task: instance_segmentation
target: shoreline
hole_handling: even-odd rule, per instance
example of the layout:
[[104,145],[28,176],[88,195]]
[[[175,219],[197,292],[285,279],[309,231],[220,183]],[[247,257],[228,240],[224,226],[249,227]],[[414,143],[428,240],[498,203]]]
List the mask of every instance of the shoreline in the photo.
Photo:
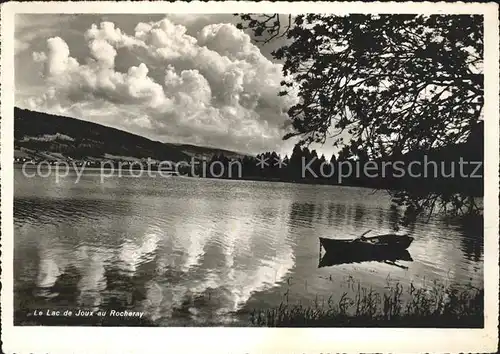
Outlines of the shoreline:
[[[312,179],[297,180],[281,179],[273,178],[275,179],[268,179],[257,177],[226,178],[222,177],[212,177],[192,176],[187,174],[183,174],[166,176],[157,175],[153,177],[146,175],[134,176],[128,169],[126,174],[106,176],[106,178],[113,177],[119,177],[144,178],[148,177],[153,178],[180,178],[197,179],[233,181],[269,182],[276,183],[322,186],[340,187],[359,188],[369,189],[375,192],[381,191],[384,192],[395,192],[403,190],[405,188],[393,188],[370,186],[351,184],[346,184],[328,183],[328,181],[324,181]],[[85,171],[113,171],[114,169],[110,168],[90,167],[86,167]],[[22,170],[22,164],[14,164],[14,170]],[[27,166],[26,169],[32,171],[37,169],[37,167]],[[475,198],[483,199],[484,195],[472,196]],[[139,169],[133,169],[130,171],[139,171]],[[149,172],[158,172],[158,170],[152,170]],[[57,166],[51,164],[51,168]],[[44,167],[44,171],[49,170]],[[58,176],[61,177],[68,177],[66,176]],[[416,184],[419,181],[415,181]]]
[[[234,317],[234,321],[212,321],[201,323],[187,318],[172,320],[173,325],[164,326],[146,316],[126,316],[122,317],[110,316],[71,317],[57,316],[32,316],[32,311],[14,310],[14,324],[20,326],[93,326],[116,327],[124,326],[157,327],[179,327],[179,323],[183,323],[182,327],[278,327],[343,328],[354,327],[377,328],[399,327],[410,328],[484,328],[484,288],[470,287],[466,290],[451,286],[447,287],[436,285],[430,290],[422,288],[408,290],[410,297],[404,301],[401,296],[405,293],[403,287],[397,284],[388,291],[381,293],[361,287],[350,297],[345,292],[338,302],[317,303],[310,305],[282,303],[275,307],[247,310],[241,310],[231,313]],[[117,311],[105,305],[101,310],[107,312]],[[137,310],[121,308],[118,311],[132,312]]]

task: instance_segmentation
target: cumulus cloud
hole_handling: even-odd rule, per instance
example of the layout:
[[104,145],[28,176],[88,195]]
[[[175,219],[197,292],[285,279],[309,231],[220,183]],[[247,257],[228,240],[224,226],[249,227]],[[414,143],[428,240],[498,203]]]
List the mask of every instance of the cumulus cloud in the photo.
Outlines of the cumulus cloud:
[[[288,107],[296,102],[296,96],[278,96],[282,79],[281,64],[273,63],[262,55],[258,47],[253,44],[250,37],[231,24],[210,24],[201,29],[196,37],[186,34],[186,26],[173,23],[166,18],[158,22],[138,23],[133,34],[124,33],[111,22],[93,25],[82,35],[87,42],[89,56],[85,58],[73,58],[67,43],[60,37],[48,38],[45,52],[33,52],[33,60],[42,64],[44,77],[47,87],[46,94],[27,100],[30,108],[66,114],[99,122],[102,115],[107,115],[99,107],[113,112],[113,117],[108,116],[106,124],[165,141],[192,143],[225,148],[246,152],[257,152],[270,149],[279,149],[287,119],[286,114]],[[119,67],[124,61],[136,63],[128,67]]]
[[114,47],[104,40],[98,39],[93,40],[89,43],[89,47],[91,54],[103,67],[112,68],[114,67],[114,62],[117,52]]
[[[65,41],[59,37],[55,37],[47,40],[48,56],[46,60],[47,64],[47,76],[57,76],[74,69],[78,67],[78,63],[75,58],[70,57],[70,53],[69,48]],[[43,54],[40,55],[43,57]]]

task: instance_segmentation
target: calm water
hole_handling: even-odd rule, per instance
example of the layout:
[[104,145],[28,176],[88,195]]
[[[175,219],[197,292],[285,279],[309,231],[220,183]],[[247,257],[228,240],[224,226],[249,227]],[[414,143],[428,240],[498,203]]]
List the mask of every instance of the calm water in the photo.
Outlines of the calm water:
[[103,184],[96,172],[88,172],[75,184],[76,174],[57,181],[53,178],[26,178],[16,169],[14,211],[15,233],[15,307],[20,312],[38,308],[110,308],[116,305],[144,312],[148,319],[160,325],[248,324],[248,312],[255,308],[273,307],[284,301],[306,303],[337,296],[348,290],[352,280],[381,291],[392,282],[425,286],[435,280],[449,284],[483,285],[483,245],[480,235],[457,225],[450,225],[439,219],[417,223],[398,232],[410,234],[416,239],[409,249],[413,262],[398,261],[405,269],[383,263],[371,262],[318,268],[319,256],[318,236],[350,238],[372,229],[374,234],[392,231],[398,211],[391,210],[388,195],[382,191],[374,193],[372,189],[244,181],[180,178],[106,178]]

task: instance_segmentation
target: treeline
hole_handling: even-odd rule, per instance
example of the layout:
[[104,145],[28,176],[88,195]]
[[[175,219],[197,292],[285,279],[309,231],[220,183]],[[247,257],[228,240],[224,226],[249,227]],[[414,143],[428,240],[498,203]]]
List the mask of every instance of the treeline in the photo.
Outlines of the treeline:
[[434,191],[441,193],[460,193],[464,195],[483,196],[483,165],[482,132],[480,137],[471,137],[468,142],[451,148],[427,152],[419,151],[397,156],[390,156],[370,161],[366,152],[352,149],[346,147],[336,155],[334,153],[329,160],[324,155],[318,156],[317,152],[306,147],[295,146],[291,156],[282,156],[275,152],[266,152],[253,157],[248,156],[238,159],[230,159],[221,154],[213,156],[211,160],[198,164],[192,170],[197,177],[259,180],[338,185],[357,186],[381,189],[406,190],[424,194]]

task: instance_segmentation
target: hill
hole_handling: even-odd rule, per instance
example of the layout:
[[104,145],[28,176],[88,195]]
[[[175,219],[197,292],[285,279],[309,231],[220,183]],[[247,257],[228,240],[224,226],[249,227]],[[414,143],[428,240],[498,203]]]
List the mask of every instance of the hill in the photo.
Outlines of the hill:
[[143,159],[149,158],[162,161],[166,160],[175,162],[182,161],[190,161],[192,157],[204,157],[208,158],[222,153],[227,156],[241,157],[245,155],[233,151],[183,144],[164,143],[148,139],[144,137],[95,123],[78,119],[22,109],[14,107],[14,134],[16,157],[23,158],[35,157],[56,160],[68,158],[77,159],[91,159],[105,158],[126,160]]

